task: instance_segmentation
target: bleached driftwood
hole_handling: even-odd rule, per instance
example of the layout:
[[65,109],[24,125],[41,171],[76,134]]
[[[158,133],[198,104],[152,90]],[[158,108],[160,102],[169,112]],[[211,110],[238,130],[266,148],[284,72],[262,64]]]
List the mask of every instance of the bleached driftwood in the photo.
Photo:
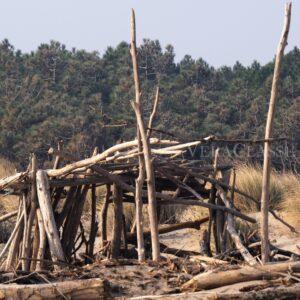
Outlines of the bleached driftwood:
[[235,283],[255,280],[268,279],[272,279],[284,276],[282,273],[291,272],[300,272],[300,262],[286,262],[282,263],[272,263],[261,266],[248,266],[238,269],[232,270],[228,270],[216,272],[213,271],[200,274],[196,276],[181,286],[181,290],[184,291],[192,290],[195,291],[211,289],[223,286],[230,285]]
[[[261,248],[262,258],[262,262],[265,263],[269,261],[269,253],[270,249],[269,242],[269,234],[268,223],[269,207],[270,187],[270,183],[271,161],[270,163],[271,151],[270,145],[267,141],[264,144],[264,152],[263,175],[262,183],[261,206],[261,235],[262,243]],[[275,113],[275,108],[277,97],[278,91],[279,79],[281,67],[284,50],[287,44],[287,40],[289,32],[290,23],[291,17],[291,9],[292,3],[287,3],[285,9],[285,20],[283,29],[276,55],[274,72],[272,86],[269,108],[266,126],[265,135],[266,140],[270,139],[272,134],[273,121]]]
[[[233,217],[230,213],[228,213],[227,218],[227,230],[231,237],[236,247],[239,251],[247,263],[252,266],[257,264],[257,262],[255,258],[251,255],[249,251],[243,244],[234,226],[234,222]],[[221,198],[227,207],[229,208],[231,207],[230,202],[227,198],[225,191],[220,187],[218,187],[218,192]]]
[[38,200],[40,209],[42,216],[45,229],[49,245],[52,258],[54,262],[61,261],[65,261],[65,256],[61,244],[51,205],[51,200],[49,192],[49,185],[47,176],[46,172],[42,170],[38,170],[36,176],[37,188]]
[[105,299],[108,295],[106,289],[106,285],[104,281],[100,279],[88,279],[86,280],[82,280],[66,281],[54,283],[41,284],[15,285],[8,285],[0,284],[0,298],[3,299],[90,299],[88,300],[97,299]]

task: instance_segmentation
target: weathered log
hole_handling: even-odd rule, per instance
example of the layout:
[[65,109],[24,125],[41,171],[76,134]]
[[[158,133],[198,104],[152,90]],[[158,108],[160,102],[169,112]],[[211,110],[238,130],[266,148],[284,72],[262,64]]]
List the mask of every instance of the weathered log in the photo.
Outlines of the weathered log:
[[[251,285],[258,288],[246,292],[242,291],[240,292],[236,291],[232,292],[230,288],[235,288],[235,286],[227,286],[228,291],[222,291],[210,290],[198,292],[188,292],[175,294],[161,295],[152,295],[142,296],[131,298],[133,300],[148,300],[153,299],[174,300],[178,299],[193,300],[197,299],[206,300],[216,299],[221,300],[242,300],[265,299],[274,299],[279,300],[294,299],[298,299],[300,292],[300,284],[296,284],[289,286],[272,286],[272,282],[263,280],[261,281],[251,281],[247,283],[244,283],[244,287],[248,287]],[[242,288],[239,283],[237,288]]]
[[188,148],[193,146],[197,146],[203,143],[203,141],[207,141],[211,140],[212,136],[208,136],[202,140],[195,141],[171,146],[163,148],[164,151],[169,151],[180,150]]
[[285,262],[283,263],[278,263],[268,264],[261,266],[257,265],[252,267],[248,266],[239,269],[214,272],[207,272],[196,276],[181,286],[182,291],[186,291],[191,290],[195,291],[211,289],[236,283],[250,281],[254,280],[269,279],[273,279],[285,276],[281,273],[290,272],[300,272],[300,262]]
[[[262,262],[265,263],[269,261],[269,239],[268,218],[269,208],[270,186],[270,180],[271,164],[270,160],[271,152],[270,153],[271,148],[269,143],[265,141],[264,146],[264,152],[263,175],[262,183],[261,206],[261,231],[262,247],[261,245]],[[283,29],[276,55],[274,71],[271,94],[269,107],[267,120],[265,134],[265,140],[271,138],[272,132],[273,121],[275,113],[275,107],[277,98],[280,73],[283,55],[284,55],[284,50],[287,44],[287,40],[289,32],[290,23],[291,15],[291,9],[292,3],[287,3],[285,9],[285,20]]]
[[[134,139],[134,141],[125,142],[120,144],[115,145],[101,153],[93,157],[92,157],[79,161],[69,164],[59,169],[55,170],[51,169],[47,171],[47,175],[51,177],[63,176],[79,168],[90,166],[90,165],[98,163],[100,161],[105,159],[110,155],[118,151],[121,151],[132,147],[136,147],[138,145],[138,141]],[[160,140],[156,138],[151,138],[150,140],[150,144],[165,145],[172,144],[170,145],[178,144],[178,142],[176,141],[164,140]],[[19,173],[20,174],[17,177],[17,179],[27,174],[23,174]],[[2,181],[0,181],[0,189],[2,189]],[[12,178],[9,178],[9,184],[12,180]]]
[[86,280],[79,280],[59,282],[53,282],[45,284],[11,285],[0,284],[0,298],[3,299],[107,299],[108,294],[107,291],[107,285],[103,280],[99,279],[88,279]]
[[62,247],[59,237],[59,234],[57,229],[51,204],[51,200],[49,192],[49,185],[47,176],[46,172],[42,170],[38,170],[36,175],[37,189],[38,199],[39,205],[43,219],[44,224],[47,237],[49,245],[52,258],[53,261],[65,261],[64,253]]
[[26,171],[24,172],[16,173],[16,174],[6,177],[0,180],[0,190],[2,190],[8,186],[16,182],[18,182],[22,179],[28,175],[28,171]]

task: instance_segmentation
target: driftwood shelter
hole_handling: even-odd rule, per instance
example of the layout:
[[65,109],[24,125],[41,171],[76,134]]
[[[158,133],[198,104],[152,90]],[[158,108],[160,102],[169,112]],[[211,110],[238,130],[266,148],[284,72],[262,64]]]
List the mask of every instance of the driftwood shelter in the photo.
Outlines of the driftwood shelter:
[[[0,180],[0,189],[2,194],[13,194],[19,197],[19,210],[0,217],[0,223],[15,217],[15,225],[10,237],[0,255],[1,273],[15,272],[17,277],[75,267],[75,265],[93,263],[99,255],[114,259],[136,255],[141,264],[149,258],[158,263],[161,258],[161,251],[185,257],[195,253],[166,248],[160,241],[159,234],[186,228],[200,228],[201,224],[208,222],[207,230],[201,233],[200,248],[197,258],[208,263],[219,264],[227,264],[226,257],[238,257],[248,265],[247,268],[199,275],[182,285],[183,292],[193,289],[208,289],[243,281],[267,278],[278,278],[284,272],[300,272],[300,262],[285,262],[278,264],[260,266],[260,245],[266,246],[266,241],[260,238],[258,232],[253,232],[246,240],[238,233],[235,219],[248,223],[256,223],[256,220],[237,209],[234,203],[234,194],[238,193],[256,203],[260,201],[235,187],[235,175],[233,166],[218,164],[218,150],[212,165],[207,165],[190,155],[199,145],[213,143],[231,143],[236,141],[219,139],[212,135],[197,141],[183,143],[176,140],[161,139],[153,137],[153,121],[157,112],[159,100],[159,89],[157,89],[152,112],[147,125],[142,112],[135,31],[135,19],[133,11],[131,23],[131,50],[135,87],[135,100],[131,103],[137,119],[137,136],[135,140],[119,143],[99,154],[96,148],[90,157],[77,161],[68,153],[59,148],[49,150],[56,158],[52,169],[37,169],[37,158],[33,154],[27,170]],[[47,286],[9,288],[0,286],[0,294],[9,297],[15,297],[20,291],[46,297],[69,295],[79,297],[100,298],[105,296],[103,280],[96,279],[89,282],[77,281],[71,288],[69,283],[59,283],[54,292]],[[207,208],[207,218],[159,227],[157,213],[161,207],[169,205],[200,206]],[[123,205],[127,202],[135,206],[136,216],[133,228],[129,233],[124,223]],[[91,217],[88,231],[82,224],[83,210],[88,194],[91,194]],[[96,190],[100,185],[106,188],[106,196],[102,209],[99,224],[96,206],[97,199]],[[114,208],[112,239],[107,239],[107,212],[110,204]],[[276,219],[295,231],[293,227],[288,224],[264,203],[264,215],[272,214]],[[296,258],[293,253],[276,248],[267,242],[268,247],[273,251],[273,258],[276,254]],[[149,228],[144,228],[142,206],[148,206]],[[273,140],[268,132],[265,139],[257,141],[238,141],[245,143],[264,143],[268,146]],[[100,251],[95,252],[95,239],[100,230],[102,247]],[[135,254],[129,254],[128,244],[134,245],[136,250]],[[211,240],[219,257],[212,257]],[[290,18],[290,4],[287,8],[287,18]],[[288,27],[282,36],[287,38]],[[231,174],[233,179],[230,184],[229,178]],[[151,244],[144,242],[150,238]],[[62,161],[69,162],[63,166]]]

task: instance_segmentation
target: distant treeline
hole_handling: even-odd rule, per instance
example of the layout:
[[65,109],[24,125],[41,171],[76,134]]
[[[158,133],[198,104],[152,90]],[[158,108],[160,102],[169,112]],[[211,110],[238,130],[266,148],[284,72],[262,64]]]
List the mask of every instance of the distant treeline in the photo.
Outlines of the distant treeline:
[[[63,44],[53,41],[48,44],[43,44],[34,52],[24,53],[16,49],[5,39],[0,45],[0,154],[20,164],[27,164],[30,153],[35,152],[41,161],[47,159],[47,151],[51,145],[55,147],[58,141],[64,140],[64,147],[74,155],[83,157],[90,154],[94,146],[104,149],[120,139],[127,140],[135,136],[135,117],[129,102],[134,98],[134,92],[131,62],[128,43],[122,42],[115,48],[109,47],[104,54],[73,49],[68,51]],[[217,69],[210,66],[202,59],[195,60],[187,55],[177,64],[174,59],[175,55],[173,47],[169,45],[163,50],[158,40],[145,40],[139,48],[139,67],[142,84],[144,115],[148,116],[152,107],[156,86],[159,85],[161,98],[158,116],[154,124],[156,129],[172,134],[176,139],[187,140],[199,139],[211,134],[231,139],[236,138],[254,139],[263,137],[272,79],[273,61],[263,66],[254,61],[250,67],[245,67],[238,62],[232,67],[225,66]],[[284,145],[288,147],[288,155],[285,150],[274,159],[278,168],[295,168],[300,137],[300,50],[296,47],[285,56],[282,71],[273,137],[287,136],[290,140]],[[160,132],[153,132],[157,136],[173,138]],[[254,156],[247,160],[260,161],[259,156]]]

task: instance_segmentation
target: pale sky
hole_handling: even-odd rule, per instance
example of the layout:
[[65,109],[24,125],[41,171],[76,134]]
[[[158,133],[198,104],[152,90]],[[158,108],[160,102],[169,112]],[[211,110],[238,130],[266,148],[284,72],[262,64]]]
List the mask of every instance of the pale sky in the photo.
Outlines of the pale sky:
[[[190,54],[194,58],[202,58],[215,67],[223,65],[233,65],[237,60],[248,66],[255,59],[262,63],[266,63],[273,59],[282,28],[284,16],[284,7],[285,1],[281,0],[135,0],[18,0],[1,0],[0,35],[0,39],[8,38],[13,45],[24,52],[35,50],[40,44],[54,39],[66,45],[69,50],[73,47],[90,51],[97,50],[102,54],[108,46],[115,46],[122,41],[129,41],[130,25],[130,11],[132,7],[136,11],[138,43],[144,38],[159,39],[163,47],[170,43],[174,46],[177,62],[186,54]],[[300,47],[300,0],[293,0],[291,29],[287,51],[296,46]]]

